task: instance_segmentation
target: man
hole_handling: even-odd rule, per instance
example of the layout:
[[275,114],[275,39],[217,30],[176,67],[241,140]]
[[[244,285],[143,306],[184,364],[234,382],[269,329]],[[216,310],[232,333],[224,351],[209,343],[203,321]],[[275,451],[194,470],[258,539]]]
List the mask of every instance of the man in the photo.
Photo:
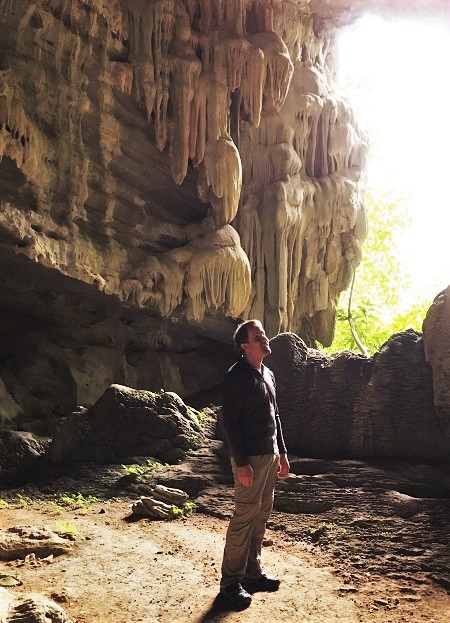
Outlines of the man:
[[235,508],[227,532],[222,567],[221,589],[220,593],[233,607],[244,608],[251,604],[251,592],[278,590],[280,579],[265,574],[261,567],[261,548],[267,520],[272,510],[276,477],[285,478],[290,471],[275,396],[275,382],[273,373],[261,362],[271,351],[263,326],[258,320],[250,320],[239,325],[233,337],[236,345],[241,350],[241,359],[228,370],[223,387],[223,423],[230,450],[231,460],[235,484]]

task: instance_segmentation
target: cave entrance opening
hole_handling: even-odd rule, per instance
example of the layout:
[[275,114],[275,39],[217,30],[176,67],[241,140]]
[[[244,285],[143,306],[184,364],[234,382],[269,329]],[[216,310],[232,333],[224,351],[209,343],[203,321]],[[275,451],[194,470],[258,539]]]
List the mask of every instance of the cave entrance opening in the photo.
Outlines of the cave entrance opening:
[[[410,18],[384,19],[377,15],[367,15],[341,31],[337,43],[338,66],[337,82],[354,109],[360,124],[368,131],[370,145],[368,160],[366,201],[369,221],[369,237],[363,248],[363,259],[355,285],[355,292],[362,290],[366,299],[386,308],[377,314],[380,320],[388,322],[395,315],[403,314],[409,326],[421,331],[421,313],[415,315],[416,326],[407,312],[421,303],[425,310],[440,291],[447,287],[450,281],[450,257],[447,240],[450,229],[450,202],[447,191],[448,147],[450,143],[450,121],[447,110],[450,97],[450,76],[447,65],[450,54],[450,22],[430,15],[414,20]],[[396,309],[389,309],[389,289],[383,290],[383,284],[361,284],[361,278],[371,279],[377,271],[364,270],[373,261],[368,255],[375,247],[382,251],[382,241],[373,238],[392,227],[396,230],[391,235],[391,289],[397,285],[399,295]],[[341,298],[341,305],[345,307],[348,292]]]

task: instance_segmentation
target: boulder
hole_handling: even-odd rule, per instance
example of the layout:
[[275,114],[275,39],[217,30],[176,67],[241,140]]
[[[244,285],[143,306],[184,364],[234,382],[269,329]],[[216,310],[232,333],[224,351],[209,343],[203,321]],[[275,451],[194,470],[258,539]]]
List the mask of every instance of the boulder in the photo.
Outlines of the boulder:
[[51,440],[48,438],[42,438],[37,436],[30,432],[20,431],[14,431],[4,429],[0,431],[0,484],[5,484],[17,481],[32,469],[41,463],[50,444]]
[[56,431],[50,449],[50,461],[57,463],[68,460],[79,461],[90,461],[103,463],[120,461],[131,456],[150,456],[167,463],[175,463],[185,458],[189,450],[199,447],[204,441],[204,435],[200,426],[196,410],[188,406],[173,392],[155,393],[114,384],[110,386],[91,408],[79,410],[64,420]]
[[22,622],[31,623],[65,623],[71,623],[71,620],[63,608],[51,600],[37,594],[32,594],[21,596],[16,596],[12,593],[4,589],[0,588],[0,620],[5,623],[18,623]]
[[433,385],[433,396],[435,411],[440,425],[446,432],[448,438],[450,434],[450,286],[435,298],[426,316],[423,327],[425,357],[432,369]]
[[41,529],[31,526],[17,527],[11,528],[5,532],[0,532],[0,560],[14,560],[23,559],[29,555],[38,558],[45,558],[51,555],[56,556],[69,552],[73,546],[73,542],[67,539],[61,537],[47,528]]
[[[433,381],[432,369],[425,357],[423,337],[411,329],[391,337],[374,356],[369,358],[347,351],[334,356],[307,347],[299,337],[291,333],[280,334],[270,341],[272,352],[265,361],[275,374],[277,387],[277,398],[285,439],[290,453],[309,457],[397,458],[442,461],[450,461],[449,427],[444,413],[448,386],[445,382],[445,348],[436,339],[432,350],[430,341],[429,356],[435,364],[436,374]],[[433,403],[433,382],[439,391],[439,417]],[[443,308],[433,310],[435,318],[440,315],[444,318]]]

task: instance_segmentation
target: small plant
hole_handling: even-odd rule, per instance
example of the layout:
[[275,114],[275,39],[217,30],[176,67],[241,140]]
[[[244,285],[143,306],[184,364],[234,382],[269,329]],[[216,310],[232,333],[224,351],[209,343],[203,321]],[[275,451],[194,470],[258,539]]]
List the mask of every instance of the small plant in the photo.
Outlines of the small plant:
[[59,514],[63,512],[67,509],[81,512],[79,513],[85,514],[89,512],[88,505],[99,501],[97,497],[89,495],[85,496],[79,492],[75,494],[70,494],[66,493],[60,496],[57,502],[51,502],[50,504],[54,512]]
[[197,418],[199,424],[203,426],[204,425],[207,418],[207,414],[203,411],[201,411],[197,410],[190,406],[186,405],[186,409],[188,414],[191,418]]
[[61,514],[64,512],[64,508],[59,504],[57,502],[51,501],[50,504],[50,506],[52,510],[55,514]]
[[189,501],[184,504],[184,514],[187,516],[191,515],[195,510],[196,506],[195,502]]
[[305,535],[311,542],[316,543],[320,540],[326,543],[343,536],[347,533],[346,529],[339,526],[331,522],[326,523],[324,522],[317,526],[308,528],[305,531]]
[[74,539],[77,534],[77,529],[75,525],[67,521],[63,520],[55,523],[55,532],[62,536],[66,536],[69,538]]
[[172,505],[171,508],[171,514],[178,518],[182,517],[184,513],[183,514],[183,509],[175,505]]
[[28,502],[27,500],[22,494],[18,493],[16,494],[20,507],[24,509],[28,507]]
[[193,502],[189,501],[184,504],[182,508],[181,508],[176,505],[171,505],[171,512],[174,517],[179,518],[190,516],[194,511],[197,505]]
[[6,500],[0,499],[0,508],[8,508],[9,506],[8,502]]
[[122,468],[126,471],[127,474],[134,475],[140,475],[166,467],[168,465],[155,460],[148,459],[144,465],[127,465],[121,464]]

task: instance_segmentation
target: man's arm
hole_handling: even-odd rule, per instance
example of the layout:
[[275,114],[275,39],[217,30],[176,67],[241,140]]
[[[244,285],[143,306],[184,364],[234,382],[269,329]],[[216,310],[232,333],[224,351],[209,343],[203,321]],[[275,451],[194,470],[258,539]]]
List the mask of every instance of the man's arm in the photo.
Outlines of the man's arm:
[[254,475],[254,471],[251,465],[243,465],[245,466],[238,467],[237,470],[238,479],[240,483],[247,487],[251,486],[253,483]]
[[285,478],[288,476],[290,468],[289,460],[288,459],[287,454],[280,454],[279,462],[279,466],[278,477],[281,478]]
[[224,380],[222,394],[222,419],[225,432],[231,455],[239,468],[244,467],[249,467],[248,462],[248,457],[245,450],[242,438],[240,427],[239,417],[243,396],[243,391],[242,383],[239,378],[228,373]]
[[[287,450],[285,445],[279,413],[277,404],[275,402],[275,415],[277,431],[277,443],[280,455],[278,477],[281,478],[285,478],[289,474],[290,466],[289,461],[287,455]],[[275,391],[276,391],[276,387],[275,378],[272,372],[272,378]]]

